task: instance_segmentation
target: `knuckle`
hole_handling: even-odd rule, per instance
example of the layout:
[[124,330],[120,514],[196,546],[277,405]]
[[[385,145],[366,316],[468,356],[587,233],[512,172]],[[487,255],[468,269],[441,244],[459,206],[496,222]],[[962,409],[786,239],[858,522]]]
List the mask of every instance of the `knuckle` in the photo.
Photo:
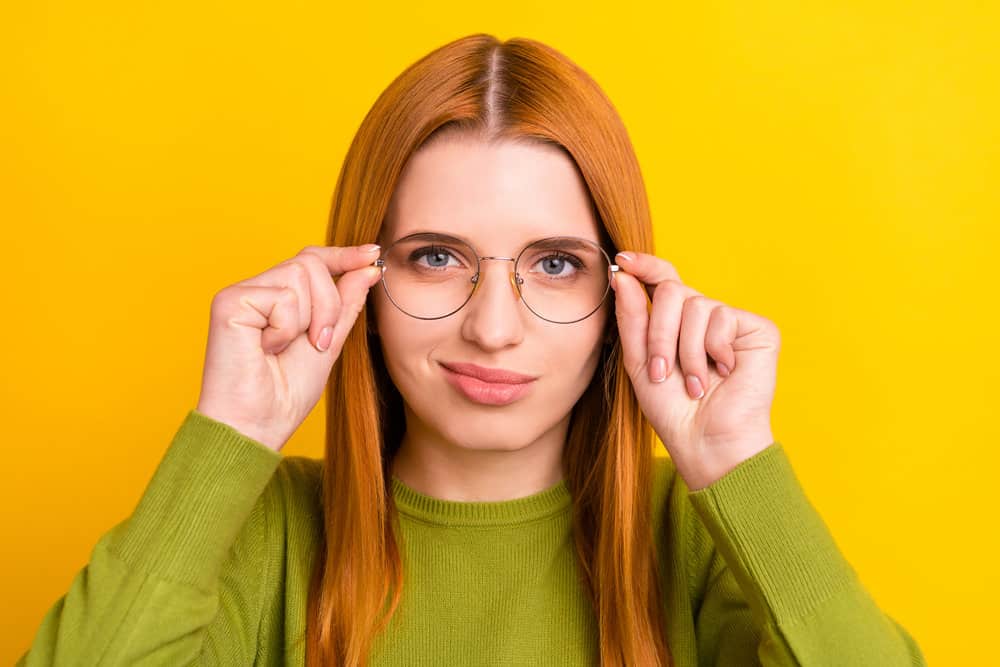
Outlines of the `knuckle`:
[[333,322],[337,322],[340,318],[344,308],[344,304],[337,294],[335,293],[327,309],[328,312]]
[[665,293],[671,294],[678,293],[682,293],[687,291],[690,289],[681,281],[673,279],[666,279],[658,285],[657,289],[663,287]]
[[299,299],[297,291],[291,287],[280,287],[277,297],[277,301],[286,304],[297,304]]
[[322,269],[324,266],[323,260],[314,252],[308,252],[301,255],[298,261],[311,270]]
[[294,279],[301,284],[308,279],[308,269],[303,262],[302,258],[291,260],[288,262],[289,270],[292,274]]
[[708,300],[705,296],[699,293],[693,293],[685,299],[684,306],[685,310],[688,311],[704,307]]
[[217,314],[227,307],[232,300],[236,288],[232,286],[228,286],[221,289],[214,294],[210,303],[210,312],[213,314]]
[[306,245],[296,254],[296,258],[310,254],[314,254],[318,249],[316,245]]
[[653,292],[652,299],[655,304],[665,304],[679,302],[683,302],[685,296],[690,289],[682,283],[676,280],[668,279],[658,284]]
[[354,317],[358,317],[362,311],[365,305],[365,301],[354,301],[350,306],[350,311]]
[[708,305],[708,301],[702,296],[695,295],[691,297],[686,298],[682,306],[682,327],[691,325],[696,319],[693,314],[703,312]]
[[650,349],[650,355],[657,354],[663,357],[669,346],[669,333],[665,326],[659,325],[654,325],[649,328],[647,340],[647,344]]

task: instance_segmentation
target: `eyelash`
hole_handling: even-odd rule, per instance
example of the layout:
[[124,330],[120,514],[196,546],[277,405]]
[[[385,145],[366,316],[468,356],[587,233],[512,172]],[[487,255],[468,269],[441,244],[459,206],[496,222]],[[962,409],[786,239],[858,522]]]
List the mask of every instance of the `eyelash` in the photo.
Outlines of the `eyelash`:
[[[410,256],[410,261],[414,262],[425,256],[437,254],[445,254],[456,259],[455,255],[449,250],[445,248],[437,246],[425,246],[413,252]],[[445,267],[433,267],[429,266],[425,268],[436,269],[440,269]]]
[[[415,261],[427,255],[440,254],[446,254],[451,257],[458,259],[451,251],[443,247],[435,246],[426,246],[413,252],[410,257],[410,261]],[[538,261],[554,258],[563,259],[569,262],[575,269],[581,269],[585,266],[579,259],[572,255],[555,251],[551,254],[543,257]],[[444,267],[426,267],[431,269],[446,268]]]

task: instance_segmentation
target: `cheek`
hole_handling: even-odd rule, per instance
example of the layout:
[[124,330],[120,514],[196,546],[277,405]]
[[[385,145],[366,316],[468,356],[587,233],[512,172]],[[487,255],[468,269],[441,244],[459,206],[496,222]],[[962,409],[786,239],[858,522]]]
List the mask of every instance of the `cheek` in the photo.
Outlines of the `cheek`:
[[563,325],[573,331],[557,330],[547,336],[543,354],[545,371],[548,376],[553,379],[552,384],[564,390],[585,388],[592,378],[601,354],[604,342],[605,324],[602,318],[597,317],[598,313],[590,319],[571,325]]
[[441,322],[417,320],[403,313],[391,303],[382,291],[373,296],[374,306],[373,320],[377,328],[378,339],[387,368],[393,381],[404,395],[413,391],[418,391],[426,381],[428,362],[432,352],[447,335]]

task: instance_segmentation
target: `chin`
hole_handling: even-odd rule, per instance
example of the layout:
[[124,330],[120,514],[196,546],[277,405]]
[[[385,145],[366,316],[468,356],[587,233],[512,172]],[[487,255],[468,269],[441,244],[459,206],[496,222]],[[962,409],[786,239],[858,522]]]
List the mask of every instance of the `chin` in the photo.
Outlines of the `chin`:
[[462,430],[456,433],[452,425],[452,432],[440,431],[448,440],[463,449],[479,451],[491,451],[514,452],[525,447],[537,438],[522,438],[510,433],[508,429],[504,429],[502,424],[495,428],[491,428],[492,424],[479,424],[475,427]]
[[460,422],[450,422],[446,424],[436,424],[428,422],[428,426],[440,433],[449,441],[461,448],[476,451],[515,451],[520,450],[539,437],[540,432],[533,437],[526,434],[523,428],[512,428],[513,424],[520,422],[523,427],[523,420],[519,420],[511,415],[480,416],[467,413]]
[[405,418],[417,422],[410,425],[430,434],[436,434],[451,445],[472,451],[515,451],[534,441],[541,434],[528,427],[522,401],[501,407],[478,405],[454,394],[454,390],[444,382],[440,385],[425,380],[412,386],[397,386],[403,398]]

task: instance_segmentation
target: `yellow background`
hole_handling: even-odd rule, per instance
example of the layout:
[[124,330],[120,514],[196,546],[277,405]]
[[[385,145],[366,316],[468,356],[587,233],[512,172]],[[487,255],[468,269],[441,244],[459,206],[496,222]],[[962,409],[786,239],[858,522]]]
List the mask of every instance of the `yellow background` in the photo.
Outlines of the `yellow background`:
[[[596,77],[625,119],[645,173],[657,228],[658,248],[700,292],[775,320],[783,336],[773,423],[811,499],[880,606],[915,635],[933,666],[987,664],[992,653],[998,589],[996,518],[1000,442],[993,407],[998,379],[996,294],[1000,106],[997,5],[983,2],[721,2],[586,5],[580,2],[438,3],[238,3],[30,2],[9,4],[0,34],[0,162],[4,300],[2,397],[5,476],[0,495],[4,529],[0,662],[9,663],[26,650],[43,615],[66,590],[100,535],[131,512],[183,416],[197,403],[211,297],[222,287],[260,272],[323,238],[332,190],[348,143],[377,94],[405,67],[435,47],[471,32],[538,38],[562,51]],[[319,457],[324,415],[317,408],[284,450]]]

